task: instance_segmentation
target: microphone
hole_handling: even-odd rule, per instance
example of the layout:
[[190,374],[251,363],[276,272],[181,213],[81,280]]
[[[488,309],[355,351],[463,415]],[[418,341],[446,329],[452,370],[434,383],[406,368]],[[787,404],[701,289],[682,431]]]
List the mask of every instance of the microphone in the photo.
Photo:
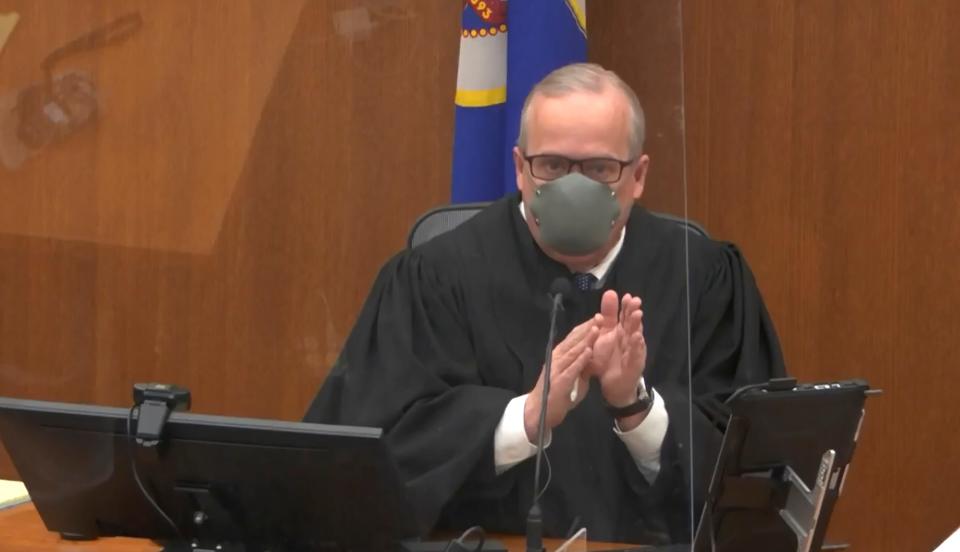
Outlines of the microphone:
[[572,291],[572,286],[568,278],[558,277],[551,282],[550,293],[556,297],[556,296],[569,295]]
[[550,292],[553,296],[548,337],[546,345],[541,405],[537,430],[537,451],[535,463],[535,469],[533,503],[527,517],[526,538],[526,552],[543,552],[542,533],[542,514],[539,502],[539,496],[542,491],[540,487],[540,474],[543,452],[543,442],[545,430],[545,419],[551,379],[552,361],[552,353],[556,336],[556,322],[558,311],[562,309],[563,296],[570,293],[572,288],[570,282],[566,278],[558,277],[551,283]]

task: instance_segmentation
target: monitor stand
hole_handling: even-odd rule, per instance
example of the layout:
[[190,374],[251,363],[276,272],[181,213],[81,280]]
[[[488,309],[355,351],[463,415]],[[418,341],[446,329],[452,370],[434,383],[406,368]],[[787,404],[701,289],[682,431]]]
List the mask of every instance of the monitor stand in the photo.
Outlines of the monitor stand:
[[[722,509],[738,508],[762,509],[768,506],[771,500],[782,500],[784,506],[778,510],[780,517],[797,538],[797,552],[818,552],[812,550],[813,538],[827,492],[837,481],[830,481],[837,453],[831,449],[822,454],[815,482],[813,488],[808,488],[801,478],[791,466],[782,466],[778,469],[735,476],[727,475],[723,478],[725,492],[718,505]],[[695,538],[694,551],[709,550],[713,531],[712,508],[708,507],[702,519]],[[747,434],[748,422],[734,415],[727,426],[726,438],[733,440],[739,450]],[[719,474],[725,473],[727,466],[722,462],[718,467]]]
[[831,449],[826,451],[822,456],[815,483],[813,489],[809,489],[803,481],[789,465],[785,471],[784,480],[790,484],[786,504],[779,512],[781,517],[796,536],[798,544],[797,552],[811,552],[812,543],[816,526],[829,485],[837,452]]
[[222,541],[208,537],[212,534],[221,534],[238,535],[242,534],[242,525],[234,514],[230,512],[221,499],[211,492],[209,487],[202,485],[178,484],[175,488],[176,492],[186,497],[195,506],[191,521],[195,537],[164,542],[163,552],[247,552],[247,548],[243,543]]

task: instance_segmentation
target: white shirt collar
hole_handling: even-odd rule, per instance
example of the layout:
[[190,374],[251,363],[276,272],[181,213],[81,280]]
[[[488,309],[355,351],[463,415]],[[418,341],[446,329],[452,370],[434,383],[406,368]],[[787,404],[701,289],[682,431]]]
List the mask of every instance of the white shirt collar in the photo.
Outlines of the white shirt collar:
[[[602,285],[609,270],[622,248],[625,237],[625,226],[621,231],[619,239],[604,258],[596,265],[588,271],[592,275],[597,278],[597,286]],[[519,206],[521,215],[526,221],[526,216],[523,203],[521,200]]]

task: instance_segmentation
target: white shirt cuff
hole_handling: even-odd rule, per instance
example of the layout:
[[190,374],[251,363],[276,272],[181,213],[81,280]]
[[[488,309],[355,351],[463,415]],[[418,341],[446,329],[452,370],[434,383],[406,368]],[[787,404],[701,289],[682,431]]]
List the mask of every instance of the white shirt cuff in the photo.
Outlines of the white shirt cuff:
[[652,484],[660,470],[660,454],[669,424],[669,418],[664,402],[655,390],[651,389],[653,400],[650,410],[644,420],[635,428],[626,432],[621,432],[615,421],[613,430],[624,443],[634,460],[638,469],[647,481]]
[[[495,431],[494,438],[494,455],[496,474],[501,474],[523,461],[535,455],[538,450],[537,446],[528,441],[525,428],[524,417],[524,408],[528,394],[515,397],[509,402]],[[552,434],[548,431],[544,438],[545,442],[544,447],[545,449],[550,445]]]

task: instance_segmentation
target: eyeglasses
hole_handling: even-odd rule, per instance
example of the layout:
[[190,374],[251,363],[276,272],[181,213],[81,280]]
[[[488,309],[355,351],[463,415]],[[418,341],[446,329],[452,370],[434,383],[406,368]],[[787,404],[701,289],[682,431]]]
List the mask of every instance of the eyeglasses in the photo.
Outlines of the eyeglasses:
[[611,158],[593,158],[576,160],[553,154],[544,154],[523,157],[529,163],[532,177],[542,180],[553,180],[569,174],[574,167],[579,166],[581,174],[604,184],[613,184],[620,180],[624,168],[631,164],[634,160],[623,161]]

